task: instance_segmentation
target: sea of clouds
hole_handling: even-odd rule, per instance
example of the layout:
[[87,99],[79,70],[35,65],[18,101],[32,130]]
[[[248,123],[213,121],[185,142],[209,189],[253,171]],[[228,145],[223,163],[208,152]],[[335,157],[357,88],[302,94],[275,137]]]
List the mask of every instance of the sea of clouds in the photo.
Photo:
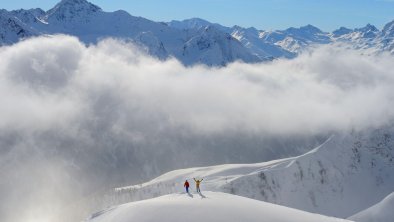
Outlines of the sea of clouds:
[[[391,123],[394,119],[394,57],[388,54],[370,55],[333,45],[322,46],[306,52],[291,60],[281,59],[259,64],[245,64],[236,62],[225,67],[208,67],[201,65],[186,67],[174,59],[161,61],[147,55],[135,46],[120,40],[106,39],[95,45],[86,46],[74,37],[60,35],[32,38],[13,45],[0,47],[0,174],[0,221],[58,221],[59,215],[78,218],[85,213],[80,207],[91,200],[84,200],[101,190],[123,183],[150,178],[173,168],[218,163],[259,161],[296,154],[299,150],[291,152],[293,142],[303,150],[310,149],[317,136],[325,136],[335,132],[360,131],[370,128],[378,128]],[[285,142],[273,142],[267,138]]]

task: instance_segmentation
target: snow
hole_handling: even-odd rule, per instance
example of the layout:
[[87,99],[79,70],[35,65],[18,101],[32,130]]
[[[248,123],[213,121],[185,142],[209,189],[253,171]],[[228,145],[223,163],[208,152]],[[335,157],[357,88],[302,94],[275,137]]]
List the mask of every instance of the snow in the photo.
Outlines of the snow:
[[256,55],[262,58],[267,58],[271,57],[278,58],[283,57],[287,58],[291,58],[295,57],[295,54],[287,50],[280,46],[267,42],[260,37],[261,32],[254,28],[250,28],[246,29],[238,26],[234,26],[231,31],[231,35],[243,44],[247,48]]
[[166,23],[170,26],[174,28],[181,29],[186,29],[184,30],[191,29],[197,29],[205,28],[208,26],[215,26],[215,27],[220,29],[221,28],[225,29],[227,27],[222,26],[218,24],[214,24],[202,19],[198,18],[190,18],[192,19],[187,19],[182,21],[178,21],[174,20],[170,22]]
[[265,201],[315,213],[344,218],[348,217],[372,205],[393,191],[394,177],[393,151],[390,147],[394,144],[384,131],[371,132],[372,136],[356,135],[333,136],[320,146],[301,156],[253,164],[233,164],[175,170],[162,175],[146,183],[116,189],[119,201],[132,201],[145,199],[180,191],[184,179],[203,178],[202,190],[219,191]]
[[389,195],[380,202],[375,205],[352,216],[348,218],[357,222],[392,222],[394,219],[394,193],[392,193]]
[[39,34],[38,32],[24,23],[19,19],[17,18],[11,13],[5,10],[0,10],[0,45],[5,44],[10,44],[12,43],[28,37],[35,36]]
[[392,22],[387,23],[383,28],[382,32],[384,36],[391,37],[393,37],[394,33],[394,21],[390,21]]
[[181,59],[185,64],[190,65],[197,62],[198,63],[206,64],[210,66],[221,63],[224,65],[233,61],[240,60],[249,63],[263,61],[257,57],[253,55],[234,38],[230,35],[222,32],[216,28],[212,26],[207,26],[201,33],[196,35],[186,42],[183,48]]
[[341,27],[338,29],[333,31],[332,33],[333,37],[337,37],[351,33],[354,30],[350,29],[349,29],[345,27]]
[[271,222],[331,222],[348,221],[305,212],[298,210],[285,207],[251,199],[234,195],[217,192],[205,192],[201,194],[195,194],[178,193],[138,202],[134,202],[110,208],[92,215],[88,221],[93,222],[127,222],[131,221],[148,222],[155,222],[159,221],[172,222],[184,222],[182,221],[197,222],[201,221],[210,222],[237,222],[241,221],[256,222],[268,221]]

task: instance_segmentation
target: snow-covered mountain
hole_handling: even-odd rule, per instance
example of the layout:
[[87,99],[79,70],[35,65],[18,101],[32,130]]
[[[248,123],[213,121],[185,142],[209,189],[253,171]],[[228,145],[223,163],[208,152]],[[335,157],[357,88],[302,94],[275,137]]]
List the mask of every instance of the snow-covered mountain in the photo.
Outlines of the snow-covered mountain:
[[394,215],[394,193],[392,193],[378,203],[367,209],[356,214],[348,218],[351,220],[353,220],[357,222],[389,222],[393,221]]
[[118,188],[116,195],[120,195],[119,201],[126,201],[145,199],[182,190],[182,182],[187,179],[198,178],[204,178],[202,190],[208,190],[225,192],[295,208],[307,211],[332,216],[346,218],[371,206],[394,191],[394,155],[392,135],[391,131],[377,130],[372,132],[333,136],[320,146],[303,155],[296,157],[255,164],[235,164],[178,170],[167,173],[149,182],[129,187]]
[[256,55],[251,54],[242,44],[235,39],[229,34],[221,31],[213,26],[207,26],[207,27],[200,29],[198,33],[192,37],[184,44],[182,54],[180,57],[182,61],[187,64],[192,64],[196,62],[204,64],[211,66],[218,65],[225,65],[230,62],[238,60],[242,60],[246,62],[255,62],[262,61],[268,57],[260,58]]
[[197,18],[180,21],[162,22],[156,22],[140,17],[135,17],[124,11],[106,12],[99,7],[85,0],[63,0],[46,12],[41,9],[19,10],[10,11],[0,10],[0,44],[6,45],[15,43],[26,38],[39,35],[49,35],[61,33],[76,36],[87,44],[94,43],[104,38],[111,37],[133,42],[143,48],[148,53],[160,59],[165,59],[169,57],[175,57],[186,65],[190,65],[202,63],[211,66],[221,66],[238,60],[249,63],[271,60],[275,58],[292,58],[309,47],[318,44],[327,44],[337,42],[345,42],[350,44],[355,48],[371,48],[372,52],[388,51],[393,52],[394,45],[393,36],[393,22],[387,24],[382,31],[369,24],[365,27],[353,30],[342,27],[331,33],[324,32],[311,25],[283,30],[270,31],[258,30],[252,27],[246,28],[237,26],[227,27]]
[[295,54],[299,53],[308,46],[314,44],[326,44],[331,42],[331,40],[328,35],[328,34],[315,27],[311,25],[307,25],[299,28],[295,28],[291,27],[283,31],[264,31],[260,33],[260,38],[275,45],[277,45]]
[[94,214],[86,221],[95,222],[127,222],[131,221],[148,222],[165,221],[178,222],[187,221],[196,222],[200,221],[213,222],[237,222],[241,221],[256,222],[264,221],[277,222],[344,222],[348,221],[310,213],[264,202],[224,193],[214,192],[206,192],[198,194],[191,194],[182,193],[172,194],[148,200],[130,203],[109,208],[100,212]]
[[[208,28],[204,27],[190,31],[173,28],[164,23],[155,22],[139,17],[132,16],[126,12],[121,10],[113,12],[105,12],[99,7],[90,3],[85,0],[63,0],[53,8],[45,12],[39,9],[25,10],[20,10],[8,12],[3,10],[0,18],[3,32],[0,43],[5,44],[9,44],[14,43],[26,37],[42,34],[47,34],[49,35],[61,33],[76,36],[85,43],[95,43],[99,40],[108,37],[118,38],[133,42],[140,46],[150,54],[161,59],[164,59],[170,56],[175,57],[186,65],[189,65],[201,63],[216,66],[239,60],[250,63],[262,61],[267,59],[257,57],[244,47],[232,36],[213,27]],[[14,23],[7,25],[10,19]]]
[[212,23],[203,19],[199,18],[193,18],[189,19],[186,19],[182,21],[172,20],[172,21],[167,23],[168,25],[169,26],[178,29],[188,30],[199,29],[204,28],[208,26],[213,26],[223,31],[227,32],[230,30],[229,28],[216,23]]
[[195,18],[182,21],[172,21],[168,24],[173,27],[181,29],[191,29],[210,25],[230,34],[237,39],[247,48],[253,53],[264,58],[269,57],[278,58],[283,57],[288,58],[292,58],[309,47],[318,44],[329,44],[338,42],[341,43],[346,43],[357,49],[371,49],[372,52],[379,52],[386,51],[393,52],[394,21],[387,24],[381,31],[374,26],[368,23],[365,27],[353,29],[349,29],[345,27],[341,27],[331,33],[325,32],[312,25],[308,25],[297,28],[292,27],[285,30],[276,30],[270,31],[258,30],[252,27],[248,28],[238,27],[240,26],[225,27],[215,23],[211,23],[201,19]]

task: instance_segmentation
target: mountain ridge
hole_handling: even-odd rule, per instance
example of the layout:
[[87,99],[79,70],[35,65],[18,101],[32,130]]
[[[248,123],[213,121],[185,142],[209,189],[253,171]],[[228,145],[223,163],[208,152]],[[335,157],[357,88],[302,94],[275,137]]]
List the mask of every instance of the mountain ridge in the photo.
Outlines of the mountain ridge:
[[165,221],[180,222],[186,220],[194,222],[200,221],[215,222],[236,222],[240,221],[257,222],[263,221],[278,222],[292,222],[296,221],[303,222],[349,222],[351,221],[338,219],[310,213],[243,197],[219,192],[206,192],[202,193],[176,193],[147,200],[135,202],[109,208],[94,214],[86,221],[95,222],[105,222],[116,221],[120,222],[135,221],[147,222],[154,221]]
[[[310,24],[297,28],[291,27],[284,30],[266,31],[257,29],[253,27],[245,28],[236,25],[228,27],[199,18],[186,19],[182,21],[160,22],[151,21],[142,17],[135,17],[124,11],[105,12],[100,7],[85,0],[62,0],[52,8],[46,11],[38,8],[26,10],[22,9],[10,11],[2,10],[1,14],[8,15],[0,17],[0,22],[3,29],[0,34],[0,45],[9,45],[30,37],[41,35],[66,34],[75,36],[87,44],[95,43],[101,39],[111,37],[129,40],[141,46],[151,55],[159,59],[174,57],[186,65],[204,64],[210,66],[223,66],[236,61],[251,63],[267,61],[279,58],[293,58],[313,45],[328,44],[339,42],[348,44],[357,49],[367,49],[373,53],[379,53],[383,51],[394,53],[394,21],[387,23],[381,31],[369,23],[363,28],[349,29],[343,27],[330,33],[325,32]],[[216,30],[216,35],[206,35],[206,30],[207,28]],[[202,42],[208,43],[205,48],[200,46]],[[192,40],[202,37],[201,41]],[[148,33],[148,37],[140,39]]]

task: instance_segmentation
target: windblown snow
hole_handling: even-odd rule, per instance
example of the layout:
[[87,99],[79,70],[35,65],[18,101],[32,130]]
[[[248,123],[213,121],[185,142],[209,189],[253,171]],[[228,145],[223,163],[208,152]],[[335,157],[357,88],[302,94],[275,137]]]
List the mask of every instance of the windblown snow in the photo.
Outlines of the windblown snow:
[[191,194],[182,193],[172,194],[148,200],[135,202],[113,207],[95,214],[87,221],[92,222],[128,222],[132,221],[145,222],[155,222],[159,221],[172,222],[185,222],[183,221],[198,222],[202,221],[209,222],[238,222],[242,221],[253,222],[260,222],[264,221],[271,222],[344,222],[348,221],[306,212],[268,203],[234,195],[217,192],[204,192],[200,194],[195,193]]

